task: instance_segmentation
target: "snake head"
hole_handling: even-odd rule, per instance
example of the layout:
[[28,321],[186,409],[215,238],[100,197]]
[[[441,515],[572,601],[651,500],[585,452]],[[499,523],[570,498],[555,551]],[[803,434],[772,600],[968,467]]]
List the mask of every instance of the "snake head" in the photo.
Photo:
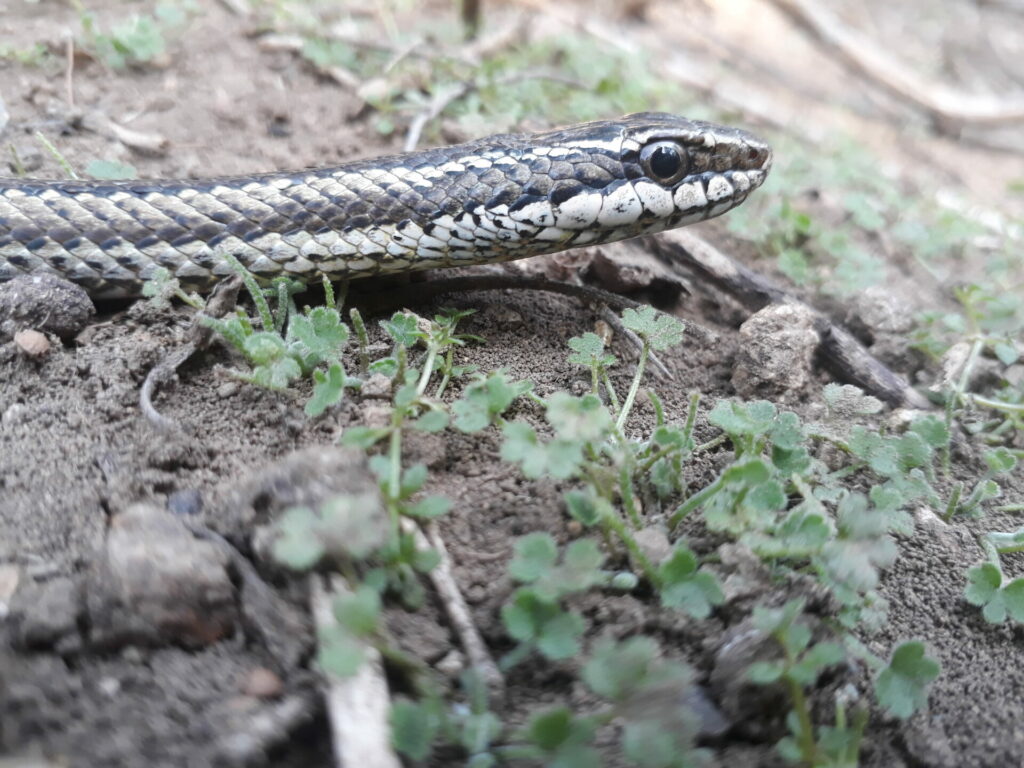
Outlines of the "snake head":
[[502,146],[502,158],[494,157],[517,181],[513,188],[506,188],[483,208],[502,229],[552,244],[543,250],[614,241],[657,232],[717,216],[743,202],[752,190],[763,184],[771,165],[772,153],[767,143],[744,131],[664,113],[639,113],[616,120],[591,122],[541,134],[518,137],[517,146]]

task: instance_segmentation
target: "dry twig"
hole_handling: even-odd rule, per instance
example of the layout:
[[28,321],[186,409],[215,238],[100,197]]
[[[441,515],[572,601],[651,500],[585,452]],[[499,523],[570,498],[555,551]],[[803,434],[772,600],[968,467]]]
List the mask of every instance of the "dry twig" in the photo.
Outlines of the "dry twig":
[[440,563],[430,571],[429,576],[466,653],[471,666],[479,677],[495,692],[504,690],[504,680],[496,664],[490,655],[469,611],[468,607],[451,570],[451,560],[443,539],[434,524],[430,524],[426,534],[411,520],[403,519],[402,524],[405,531],[413,536],[417,547],[424,550],[432,548],[440,555]]
[[[366,650],[367,656],[357,673],[349,678],[341,678],[325,671],[323,675],[326,685],[325,698],[331,731],[336,767],[341,768],[401,768],[401,764],[391,747],[391,732],[389,722],[390,703],[380,655],[376,649],[368,646]],[[309,578],[311,610],[318,632],[334,625],[336,621],[331,605],[334,594],[346,592],[347,588],[339,577],[333,578],[329,590],[325,588],[319,575],[313,573]]]
[[830,51],[835,51],[849,67],[903,100],[914,104],[927,113],[939,128],[963,125],[1003,125],[1024,121],[1024,95],[998,97],[968,93],[925,79],[891,56],[871,39],[846,25],[822,4],[815,4],[805,0],[769,0],[779,9],[808,31]]

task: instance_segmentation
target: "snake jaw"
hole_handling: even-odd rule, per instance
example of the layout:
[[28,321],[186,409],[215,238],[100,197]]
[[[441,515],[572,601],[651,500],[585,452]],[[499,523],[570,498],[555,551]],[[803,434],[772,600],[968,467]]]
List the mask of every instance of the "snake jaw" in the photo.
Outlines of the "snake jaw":
[[743,131],[661,113],[643,113],[612,121],[599,121],[534,135],[502,135],[450,147],[359,161],[329,168],[194,181],[107,182],[0,180],[0,282],[26,272],[52,271],[81,284],[95,297],[138,296],[143,283],[164,267],[189,290],[206,290],[231,271],[222,254],[229,251],[261,279],[285,275],[299,280],[349,279],[438,267],[501,261],[653,233],[716,216],[741,203],[765,178],[772,162],[769,145]]

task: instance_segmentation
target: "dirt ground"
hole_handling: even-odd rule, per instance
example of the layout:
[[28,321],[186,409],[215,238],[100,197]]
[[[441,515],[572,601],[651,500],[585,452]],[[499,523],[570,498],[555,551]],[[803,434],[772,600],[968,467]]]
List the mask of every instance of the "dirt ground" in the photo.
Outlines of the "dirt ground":
[[[138,766],[327,765],[331,749],[312,659],[313,641],[302,584],[265,571],[273,594],[252,595],[239,565],[208,541],[184,547],[210,575],[201,587],[213,617],[181,617],[175,638],[161,638],[116,611],[117,557],[158,557],[153,541],[182,535],[161,513],[200,521],[258,563],[259,535],[280,509],[327,494],[333,483],[308,468],[345,463],[332,448],[346,426],[365,422],[370,405],[354,398],[321,420],[307,420],[301,411],[306,391],[274,395],[234,381],[221,370],[234,359],[220,346],[192,358],[155,400],[162,413],[184,426],[183,434],[157,434],[138,411],[139,387],[150,369],[185,339],[191,313],[181,306],[160,310],[141,302],[104,304],[86,330],[34,360],[0,339],[0,606],[0,756],[0,765]],[[10,117],[0,142],[13,144],[33,177],[61,174],[31,134],[41,130],[75,166],[98,157],[132,162],[143,177],[192,177],[322,165],[396,150],[401,137],[382,138],[352,92],[325,78],[290,51],[269,51],[258,43],[253,24],[212,1],[201,5],[159,66],[114,71],[81,57],[73,71],[0,61],[0,97]],[[863,766],[1004,766],[1024,764],[1024,667],[1019,626],[990,627],[962,598],[964,570],[981,559],[978,522],[927,523],[899,541],[900,557],[885,574],[881,590],[892,606],[888,625],[863,641],[884,658],[899,639],[922,638],[944,667],[925,710],[904,723],[873,714],[862,754]],[[754,99],[752,130],[767,106],[783,127],[805,120],[809,136],[844,128],[876,150],[917,188],[956,187],[972,205],[994,206],[1012,179],[1024,178],[1022,156],[975,141],[935,137],[919,119],[899,126],[881,118],[867,89],[834,87],[848,76],[790,27],[758,3],[723,2],[716,8],[666,1],[646,4],[644,17],[621,20],[633,40],[673,39],[709,72],[717,65],[720,91]],[[430,466],[432,490],[453,500],[453,512],[441,524],[459,582],[486,641],[499,651],[509,648],[498,611],[515,587],[503,572],[514,537],[541,529],[566,542],[572,534],[556,483],[528,481],[498,456],[499,438],[493,431],[468,436],[452,431],[409,446],[410,457]],[[472,292],[410,307],[425,317],[440,305],[476,309],[462,328],[487,340],[458,351],[459,361],[533,380],[537,394],[585,391],[590,378],[566,361],[566,339],[594,329],[600,313],[574,299],[534,291]],[[697,441],[714,436],[704,416],[717,398],[735,396],[731,377],[739,346],[740,309],[713,291],[695,285],[693,295],[658,295],[659,307],[713,330],[665,356],[672,383],[654,382],[672,419],[685,413],[689,391],[704,392]],[[633,596],[592,596],[578,606],[603,634],[651,634],[707,683],[719,649],[763,593],[800,594],[803,584],[785,580],[728,606],[703,623],[685,621]],[[65,33],[79,27],[77,11],[54,0],[0,0],[0,46],[41,41],[62,52]],[[704,738],[718,765],[782,765],[772,746],[779,734],[770,711],[732,714],[732,728]],[[511,723],[556,700],[585,704],[587,694],[569,684],[574,665],[526,664],[511,677],[502,712]],[[433,665],[458,646],[438,606],[429,600],[427,611],[389,614],[389,628],[400,644]],[[946,304],[942,285],[921,279],[907,255],[887,254],[899,267],[889,289],[915,309]],[[97,115],[167,139],[158,153],[133,152],[99,128]],[[784,405],[808,419],[820,412],[826,373],[818,369],[802,389],[786,392]],[[912,22],[924,30],[900,52],[933,65],[929,35],[951,34],[928,12]],[[754,249],[712,222],[697,229],[736,258],[760,270]],[[866,31],[884,38],[912,25],[910,12],[886,6],[888,17]],[[97,1],[88,5],[104,21],[140,5]],[[864,671],[853,669],[822,681],[821,700],[848,680],[860,681]],[[594,256],[551,258],[547,272],[568,273]],[[966,480],[977,476],[979,462],[965,449],[955,468]],[[1024,498],[1021,472],[1003,484],[1007,504]],[[1008,514],[984,519],[985,529],[1014,530],[1020,522]],[[700,37],[677,16],[682,6],[712,31]],[[700,488],[720,469],[711,461],[687,481]],[[269,695],[254,681],[270,669],[281,685]],[[633,426],[638,432],[654,419],[650,407],[640,406]],[[111,520],[138,504],[132,522],[111,526]],[[691,546],[704,554],[718,543],[697,536]],[[918,360],[894,366],[911,377],[920,373]],[[802,74],[798,89],[781,85],[796,70]],[[972,11],[962,47],[980,24]],[[628,358],[629,347],[617,339],[614,350]],[[995,51],[1010,44],[998,29]],[[727,69],[713,55],[737,61]],[[748,88],[758,70],[762,88]]]

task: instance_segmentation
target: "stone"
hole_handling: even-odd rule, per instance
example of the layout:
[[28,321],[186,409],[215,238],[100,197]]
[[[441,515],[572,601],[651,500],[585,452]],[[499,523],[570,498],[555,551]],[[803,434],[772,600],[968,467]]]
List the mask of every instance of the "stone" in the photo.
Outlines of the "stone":
[[815,328],[814,312],[801,304],[773,304],[752,315],[739,329],[742,340],[732,376],[732,383],[738,395],[747,399],[769,398],[801,390],[810,381],[812,360],[819,343],[819,336]]
[[70,338],[82,330],[95,314],[95,308],[85,290],[53,273],[39,272],[29,275],[19,276],[0,285],[0,335],[11,337],[20,330],[27,329],[55,334],[62,338]]
[[199,647],[214,643],[232,632],[238,618],[233,584],[228,571],[228,555],[214,543],[196,538],[178,517],[155,506],[138,504],[112,518],[103,550],[89,571],[87,601],[92,630],[91,640],[100,647],[118,649],[130,644],[156,646],[171,644]]

